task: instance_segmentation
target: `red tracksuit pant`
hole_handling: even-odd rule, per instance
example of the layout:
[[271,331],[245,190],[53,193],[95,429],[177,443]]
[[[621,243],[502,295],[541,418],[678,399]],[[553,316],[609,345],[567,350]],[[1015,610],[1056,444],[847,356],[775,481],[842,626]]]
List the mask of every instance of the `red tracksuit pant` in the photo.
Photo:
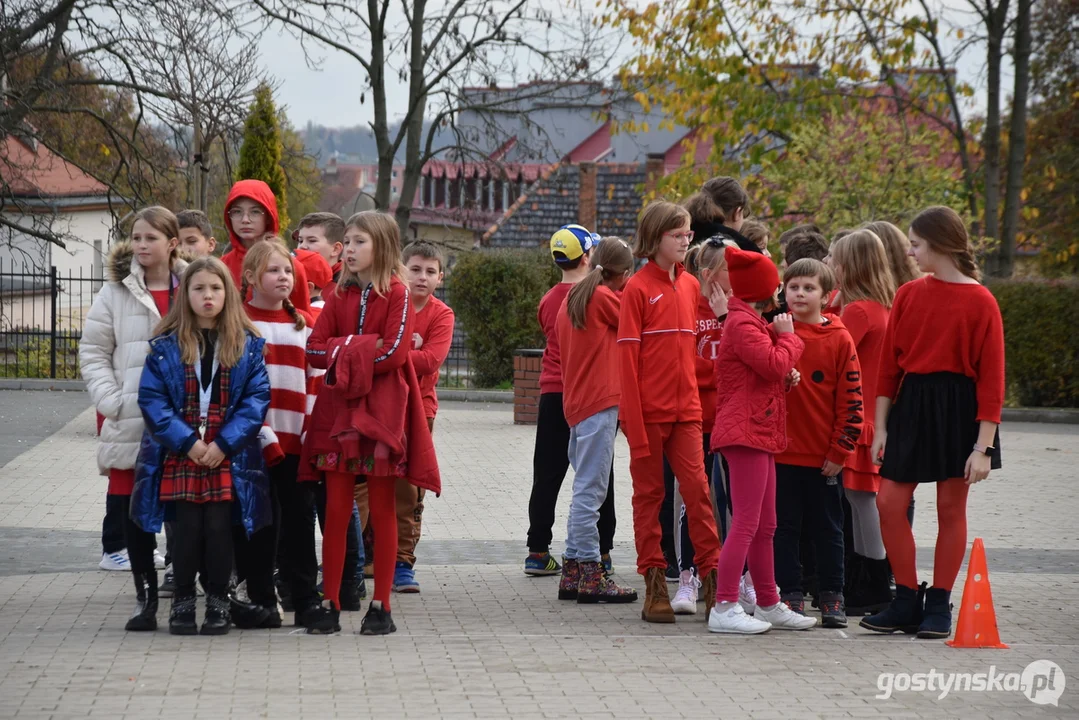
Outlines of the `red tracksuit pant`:
[[661,531],[659,513],[664,497],[663,460],[665,455],[678,481],[685,504],[690,536],[695,550],[695,564],[701,574],[706,574],[717,566],[720,544],[703,462],[701,422],[688,423],[657,423],[644,425],[651,451],[647,457],[630,460],[630,465],[633,487],[632,499],[635,543],[638,557],[638,572],[643,575],[648,568],[666,568],[667,563],[661,547]]

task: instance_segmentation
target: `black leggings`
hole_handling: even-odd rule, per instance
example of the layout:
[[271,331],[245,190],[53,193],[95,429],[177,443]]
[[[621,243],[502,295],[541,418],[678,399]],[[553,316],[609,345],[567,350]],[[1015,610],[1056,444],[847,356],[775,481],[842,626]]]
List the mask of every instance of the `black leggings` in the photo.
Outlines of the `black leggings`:
[[175,502],[176,518],[173,524],[174,545],[173,550],[173,564],[176,597],[193,597],[195,593],[195,577],[200,568],[204,569],[207,594],[222,597],[227,593],[233,561],[233,549],[231,519],[231,504],[227,502],[211,502],[205,503]]
[[156,547],[156,534],[144,531],[130,519],[130,495],[108,495],[108,501],[114,520],[122,520],[124,540],[128,551],[131,570],[134,574],[142,574],[155,571],[154,558],[153,554]]

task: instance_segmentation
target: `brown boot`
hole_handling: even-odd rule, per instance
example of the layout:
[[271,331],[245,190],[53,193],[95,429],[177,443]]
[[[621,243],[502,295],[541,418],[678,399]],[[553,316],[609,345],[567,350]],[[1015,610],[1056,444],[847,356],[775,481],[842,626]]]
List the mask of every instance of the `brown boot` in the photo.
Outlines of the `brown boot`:
[[647,622],[656,623],[675,623],[675,616],[670,601],[665,575],[663,568],[648,568],[645,573],[646,589],[644,605],[642,612],[642,619]]
[[717,580],[717,569],[714,568],[701,578],[702,583],[700,593],[704,600],[706,606],[705,619],[709,617],[710,613],[716,602]]

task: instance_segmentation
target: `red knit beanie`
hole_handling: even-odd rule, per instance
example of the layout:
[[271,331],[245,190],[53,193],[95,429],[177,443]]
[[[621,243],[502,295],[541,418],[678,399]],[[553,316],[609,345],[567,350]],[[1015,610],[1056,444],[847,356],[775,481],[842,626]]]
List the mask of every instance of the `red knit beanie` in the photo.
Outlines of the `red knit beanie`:
[[728,246],[725,250],[725,257],[728,267],[730,283],[734,296],[746,302],[757,302],[771,299],[779,286],[779,276],[777,268],[769,256],[758,252],[751,252]]
[[315,288],[320,290],[330,283],[333,278],[332,269],[325,259],[317,252],[297,248],[295,255],[298,262],[303,265],[308,280],[313,284]]

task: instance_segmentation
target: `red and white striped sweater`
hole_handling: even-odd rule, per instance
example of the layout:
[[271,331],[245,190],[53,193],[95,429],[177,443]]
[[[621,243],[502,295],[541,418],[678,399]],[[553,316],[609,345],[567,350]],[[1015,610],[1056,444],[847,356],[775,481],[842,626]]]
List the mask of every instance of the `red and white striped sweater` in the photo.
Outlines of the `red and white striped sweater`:
[[314,323],[308,314],[301,312],[308,324],[303,330],[296,330],[294,321],[285,309],[273,311],[265,310],[248,303],[244,308],[266,343],[265,361],[271,388],[271,400],[264,424],[270,431],[264,434],[263,444],[268,460],[275,454],[267,446],[277,443],[285,455],[300,455],[302,447],[301,442],[307,416],[314,401],[308,396],[309,376],[313,373],[306,359],[306,344]]

